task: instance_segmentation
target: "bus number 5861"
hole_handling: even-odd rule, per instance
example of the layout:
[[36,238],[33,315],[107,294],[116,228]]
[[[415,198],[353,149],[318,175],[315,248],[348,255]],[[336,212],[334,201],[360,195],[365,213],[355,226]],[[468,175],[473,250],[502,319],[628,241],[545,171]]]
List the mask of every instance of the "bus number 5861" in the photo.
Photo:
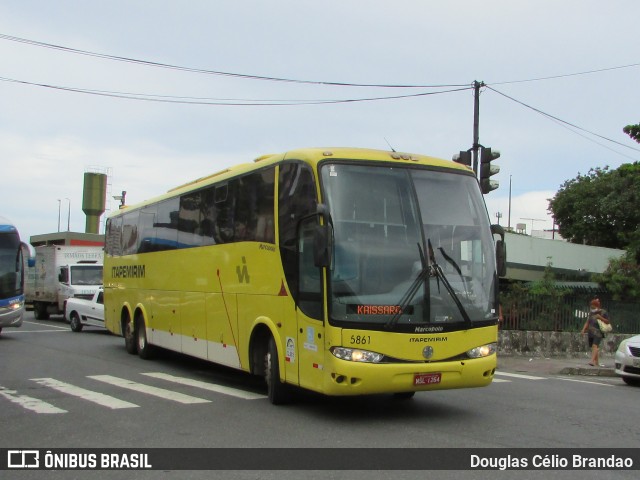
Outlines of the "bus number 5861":
[[350,339],[350,342],[353,346],[353,344],[358,345],[363,345],[370,344],[371,342],[371,337],[369,336],[352,335]]

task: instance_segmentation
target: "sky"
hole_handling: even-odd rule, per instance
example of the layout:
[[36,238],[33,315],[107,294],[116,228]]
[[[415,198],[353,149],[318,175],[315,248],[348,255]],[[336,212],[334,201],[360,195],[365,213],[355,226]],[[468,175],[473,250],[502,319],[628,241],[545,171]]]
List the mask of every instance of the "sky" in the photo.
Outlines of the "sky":
[[[528,231],[553,228],[547,202],[565,182],[590,169],[640,161],[640,146],[621,131],[625,125],[640,123],[640,57],[637,52],[637,30],[640,2],[587,0],[323,0],[212,0],[112,0],[104,3],[79,0],[4,0],[0,1],[0,213],[14,221],[26,242],[33,235],[63,231],[84,232],[86,218],[81,208],[84,172],[108,172],[108,211],[119,207],[112,197],[125,190],[127,203],[132,205],[186,182],[265,155],[305,147],[362,147],[424,154],[449,159],[457,152],[471,148],[473,141],[473,81],[484,82],[479,99],[479,143],[500,151],[499,188],[485,196],[491,222],[513,227],[524,222]],[[264,77],[305,81],[309,83],[272,81]],[[354,85],[395,85],[394,89]]]

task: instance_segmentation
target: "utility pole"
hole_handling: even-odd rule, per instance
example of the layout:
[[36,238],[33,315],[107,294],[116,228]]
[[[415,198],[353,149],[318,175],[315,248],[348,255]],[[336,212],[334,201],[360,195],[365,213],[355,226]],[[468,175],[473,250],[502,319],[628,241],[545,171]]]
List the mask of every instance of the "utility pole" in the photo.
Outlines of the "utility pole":
[[480,101],[479,103],[480,88],[485,84],[482,82],[474,81],[473,85],[474,87],[474,115],[473,138],[473,145],[472,149],[473,153],[473,170],[476,175],[478,175],[478,161],[479,139],[479,109]]
[[474,114],[473,137],[473,144],[471,148],[467,150],[462,150],[458,153],[453,155],[453,161],[467,166],[472,169],[479,183],[482,194],[486,194],[499,187],[499,182],[489,178],[500,172],[500,167],[492,162],[500,157],[500,152],[489,147],[482,146],[479,142],[479,97],[481,87],[485,86],[484,82],[473,81],[474,97]]
[[510,175],[509,182],[509,194],[508,215],[508,229],[510,232],[511,228],[511,209],[512,189],[512,175]]

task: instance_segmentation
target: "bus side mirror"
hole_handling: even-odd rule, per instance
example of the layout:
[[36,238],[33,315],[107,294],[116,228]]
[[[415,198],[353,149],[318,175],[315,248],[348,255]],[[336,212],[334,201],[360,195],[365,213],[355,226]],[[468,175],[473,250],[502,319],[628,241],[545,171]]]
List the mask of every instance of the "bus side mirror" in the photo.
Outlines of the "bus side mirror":
[[499,225],[491,225],[491,231],[493,235],[498,235],[502,238],[496,241],[496,267],[498,276],[502,277],[506,276],[507,270],[507,255],[505,239],[505,233],[504,228]]
[[325,224],[323,225],[316,225],[314,232],[314,265],[317,267],[329,267],[331,263],[332,237],[329,224]]
[[24,243],[26,242],[21,242],[21,247],[23,251],[23,256],[26,257],[27,261],[27,267],[32,268],[30,267],[35,267],[36,262],[35,259],[36,253],[34,247],[30,244]]
[[506,261],[507,260],[506,243],[502,240],[498,240],[496,243],[496,255],[497,273],[499,277],[505,277],[507,272],[507,268]]

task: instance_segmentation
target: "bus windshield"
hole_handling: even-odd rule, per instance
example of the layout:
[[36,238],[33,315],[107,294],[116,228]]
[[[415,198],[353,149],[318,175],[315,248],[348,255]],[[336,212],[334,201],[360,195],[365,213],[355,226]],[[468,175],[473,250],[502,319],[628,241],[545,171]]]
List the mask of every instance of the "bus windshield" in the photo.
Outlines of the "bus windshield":
[[329,208],[334,228],[334,253],[330,273],[329,290],[330,322],[358,328],[391,328],[404,331],[427,332],[451,330],[473,322],[493,321],[497,318],[495,257],[488,216],[474,176],[449,171],[332,163],[321,166],[321,175],[325,201]]
[[0,233],[0,299],[4,299],[22,294],[22,261],[19,238],[17,233]]

